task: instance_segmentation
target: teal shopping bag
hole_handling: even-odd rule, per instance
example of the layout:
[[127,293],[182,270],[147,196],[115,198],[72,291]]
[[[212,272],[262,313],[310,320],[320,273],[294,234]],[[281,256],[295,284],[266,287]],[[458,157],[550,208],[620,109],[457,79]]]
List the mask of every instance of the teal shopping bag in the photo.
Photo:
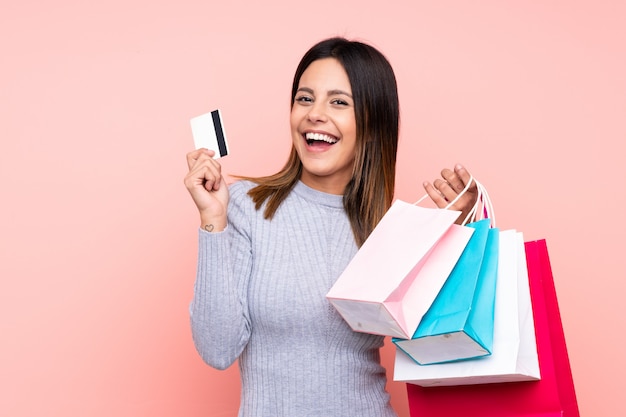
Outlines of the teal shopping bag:
[[433,303],[421,321],[412,339],[392,339],[396,346],[419,364],[423,365],[448,362],[481,357],[491,355],[493,343],[495,296],[498,262],[499,232],[498,228],[490,228],[490,219],[486,219],[466,225],[475,229],[469,242]]

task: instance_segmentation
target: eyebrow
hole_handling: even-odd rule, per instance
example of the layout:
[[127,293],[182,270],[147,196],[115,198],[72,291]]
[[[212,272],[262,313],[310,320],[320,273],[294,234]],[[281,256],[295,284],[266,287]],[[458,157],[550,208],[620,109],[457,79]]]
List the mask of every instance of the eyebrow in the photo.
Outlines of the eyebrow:
[[[329,90],[327,94],[330,96],[335,95],[344,95],[348,97],[352,98],[352,95],[342,90],[336,89],[332,89],[334,90]],[[301,91],[306,92],[310,94],[314,94],[313,90],[307,87],[301,87],[296,91]]]

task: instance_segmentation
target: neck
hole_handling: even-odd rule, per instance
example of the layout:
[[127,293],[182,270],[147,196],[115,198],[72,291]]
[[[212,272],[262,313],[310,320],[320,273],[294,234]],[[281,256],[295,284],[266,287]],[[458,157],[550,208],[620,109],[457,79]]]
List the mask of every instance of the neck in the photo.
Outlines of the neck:
[[303,172],[300,179],[304,184],[313,189],[326,193],[336,195],[343,195],[346,187],[350,179],[340,179],[336,177],[323,177],[312,175],[306,172]]

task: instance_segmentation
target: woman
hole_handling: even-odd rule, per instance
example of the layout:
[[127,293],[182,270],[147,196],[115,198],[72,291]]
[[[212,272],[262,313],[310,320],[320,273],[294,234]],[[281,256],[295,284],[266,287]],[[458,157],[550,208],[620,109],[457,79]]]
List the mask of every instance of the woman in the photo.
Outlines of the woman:
[[[211,151],[203,149],[187,154],[189,170],[185,183],[200,213],[199,259],[194,295],[190,308],[193,336],[198,352],[209,365],[223,370],[239,358],[242,386],[239,416],[347,416],[378,417],[395,416],[385,389],[385,370],[380,366],[379,349],[383,344],[384,337],[353,332],[324,297],[327,292],[392,203],[398,138],[399,108],[395,76],[386,58],[370,45],[332,37],[317,44],[305,54],[296,71],[292,88],[290,121],[293,146],[288,162],[278,174],[261,178],[246,178],[227,187]],[[443,178],[426,185],[426,191],[440,208],[453,199],[469,179],[468,172],[458,166],[454,171],[442,170]],[[473,194],[463,196],[454,208],[467,211],[473,202]]]

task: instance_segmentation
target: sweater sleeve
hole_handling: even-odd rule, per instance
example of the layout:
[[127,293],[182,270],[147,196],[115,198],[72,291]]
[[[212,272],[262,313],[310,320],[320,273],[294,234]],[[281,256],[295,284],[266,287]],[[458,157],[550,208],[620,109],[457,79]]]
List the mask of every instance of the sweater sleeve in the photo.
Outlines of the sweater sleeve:
[[226,369],[238,358],[248,342],[251,330],[247,304],[247,290],[252,264],[252,253],[250,235],[250,218],[245,212],[245,199],[249,198],[241,187],[231,187],[227,229],[218,233],[210,233],[199,229],[199,240],[197,272],[193,298],[190,307],[190,319],[193,338],[196,349],[204,361],[211,366],[218,369]]

